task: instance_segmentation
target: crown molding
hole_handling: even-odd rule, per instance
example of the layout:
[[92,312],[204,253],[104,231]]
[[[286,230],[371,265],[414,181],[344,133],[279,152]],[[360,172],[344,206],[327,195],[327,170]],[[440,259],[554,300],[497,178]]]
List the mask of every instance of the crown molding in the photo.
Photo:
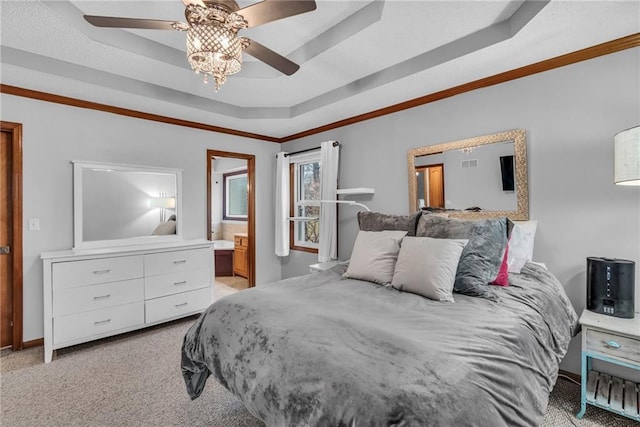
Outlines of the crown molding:
[[556,57],[474,81],[386,107],[331,123],[281,138],[279,142],[287,142],[342,127],[394,113],[458,95],[467,92],[492,86],[569,65],[628,49],[640,46],[640,32],[631,35]]
[[4,84],[0,84],[0,93],[12,95],[81,108],[90,109],[130,117],[197,129],[213,132],[238,136],[271,142],[281,142],[280,138],[212,125],[165,116],[128,109],[120,107],[53,94]]
[[91,109],[136,118],[243,137],[270,142],[283,143],[394,113],[423,105],[478,89],[492,86],[576,63],[640,46],[640,32],[631,35],[593,46],[488,77],[453,87],[369,112],[344,119],[283,137],[275,137],[170,117],[123,108],[14,86],[0,84],[0,93],[82,108]]

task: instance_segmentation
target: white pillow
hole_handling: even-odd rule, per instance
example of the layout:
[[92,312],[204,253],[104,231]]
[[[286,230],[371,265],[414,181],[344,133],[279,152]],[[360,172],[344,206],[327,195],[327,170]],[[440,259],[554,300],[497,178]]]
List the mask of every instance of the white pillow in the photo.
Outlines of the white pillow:
[[348,268],[344,275],[345,277],[373,282],[380,284],[386,284],[390,283],[392,279],[397,258],[400,247],[400,243],[407,232],[403,231],[392,231],[388,230],[376,232],[360,230],[355,241]]
[[468,239],[439,239],[427,237],[405,237],[402,243],[391,284],[396,289],[417,294],[434,300],[455,302],[452,294],[459,260],[463,250],[467,243]]
[[519,273],[527,261],[531,261],[533,256],[535,234],[537,227],[537,220],[530,220],[528,221],[513,221],[514,224],[508,244],[508,256],[507,260],[508,268],[508,272],[513,273]]

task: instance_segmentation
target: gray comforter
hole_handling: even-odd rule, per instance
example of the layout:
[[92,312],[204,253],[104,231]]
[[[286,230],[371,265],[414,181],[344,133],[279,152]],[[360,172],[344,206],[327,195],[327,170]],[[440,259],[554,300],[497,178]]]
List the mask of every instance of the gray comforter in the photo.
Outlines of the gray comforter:
[[199,396],[209,375],[239,397],[250,412],[270,426],[426,426],[535,426],[541,422],[562,359],[577,325],[577,316],[557,279],[543,268],[529,262],[519,274],[510,275],[510,287],[497,289],[499,302],[454,293],[455,303],[436,302],[416,295],[362,281],[346,279],[331,271],[281,281],[237,293],[218,300],[203,313],[185,336],[182,353],[182,370],[189,395],[194,399]]

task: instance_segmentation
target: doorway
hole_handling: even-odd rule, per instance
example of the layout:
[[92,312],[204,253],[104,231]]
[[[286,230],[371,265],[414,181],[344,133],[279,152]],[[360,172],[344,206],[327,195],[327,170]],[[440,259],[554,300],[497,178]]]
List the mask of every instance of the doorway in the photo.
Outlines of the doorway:
[[21,350],[23,346],[22,336],[23,332],[22,320],[23,316],[23,300],[22,251],[22,124],[1,121],[0,125],[1,129],[0,156],[0,347]]
[[431,165],[419,166],[415,168],[417,185],[417,211],[425,207],[440,208],[445,208],[444,197],[444,165],[440,163]]
[[214,150],[207,150],[207,239],[214,241],[215,271],[215,283],[219,294],[249,288],[255,286],[255,155]]

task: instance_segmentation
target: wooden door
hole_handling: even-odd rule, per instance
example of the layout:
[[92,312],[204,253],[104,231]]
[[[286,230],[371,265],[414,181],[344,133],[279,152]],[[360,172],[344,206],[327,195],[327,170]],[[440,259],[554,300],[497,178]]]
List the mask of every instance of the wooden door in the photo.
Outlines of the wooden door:
[[443,167],[442,163],[437,165],[432,165],[428,167],[429,180],[429,202],[428,206],[435,207],[444,208],[444,180]]
[[247,278],[247,249],[244,247],[236,246],[234,252],[234,274],[243,277]]
[[12,270],[13,262],[11,250],[12,242],[12,178],[11,180],[12,162],[11,135],[7,132],[0,132],[1,136],[0,149],[0,348],[12,346],[13,342],[13,283]]

